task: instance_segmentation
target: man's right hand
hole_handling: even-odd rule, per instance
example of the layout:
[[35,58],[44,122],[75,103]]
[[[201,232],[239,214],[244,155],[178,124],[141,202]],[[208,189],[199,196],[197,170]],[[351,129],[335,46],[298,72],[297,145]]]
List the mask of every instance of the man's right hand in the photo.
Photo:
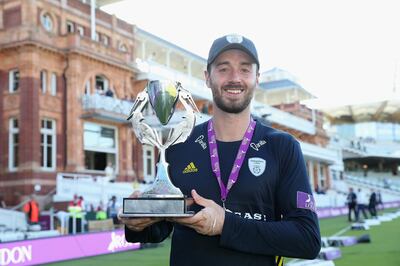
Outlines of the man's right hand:
[[[146,228],[152,225],[153,224],[161,221],[165,219],[161,218],[150,218],[144,217],[146,218],[124,218],[120,217],[120,216],[121,211],[118,215],[118,219],[130,230],[137,232],[143,231]],[[134,193],[129,196],[129,198],[135,198],[139,197],[141,193],[139,191],[135,191]]]

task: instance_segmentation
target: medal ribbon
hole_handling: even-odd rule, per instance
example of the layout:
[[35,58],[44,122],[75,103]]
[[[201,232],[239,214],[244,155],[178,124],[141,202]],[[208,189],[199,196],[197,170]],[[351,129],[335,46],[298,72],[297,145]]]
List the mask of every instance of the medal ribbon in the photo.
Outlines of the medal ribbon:
[[221,199],[224,205],[226,199],[230,190],[237,180],[240,170],[244,161],[245,156],[248,150],[255,128],[256,122],[251,118],[249,125],[245,133],[240,146],[229,177],[226,188],[223,182],[221,176],[221,172],[220,168],[218,151],[215,131],[214,131],[212,118],[208,123],[208,139],[210,155],[212,170],[214,172],[220,187],[221,195]]

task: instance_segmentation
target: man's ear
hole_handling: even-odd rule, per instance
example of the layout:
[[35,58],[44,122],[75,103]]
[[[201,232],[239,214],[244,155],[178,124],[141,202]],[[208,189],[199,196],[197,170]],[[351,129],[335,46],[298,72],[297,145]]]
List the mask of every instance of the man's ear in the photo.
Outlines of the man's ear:
[[210,87],[209,74],[207,70],[206,69],[204,72],[206,84],[208,88],[212,88]]
[[260,74],[257,70],[256,79],[256,85],[259,85],[259,80]]

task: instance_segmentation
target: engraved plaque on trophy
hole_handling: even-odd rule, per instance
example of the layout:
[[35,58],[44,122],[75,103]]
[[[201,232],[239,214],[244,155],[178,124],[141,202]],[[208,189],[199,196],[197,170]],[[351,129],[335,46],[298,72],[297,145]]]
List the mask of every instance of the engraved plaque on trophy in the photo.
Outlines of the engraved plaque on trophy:
[[[144,90],[138,94],[131,111],[128,120],[131,120],[134,132],[139,141],[145,145],[151,145],[157,147],[159,151],[159,160],[157,164],[157,172],[153,183],[137,198],[124,198],[121,217],[179,217],[192,216],[194,213],[187,210],[187,197],[176,187],[171,182],[168,172],[168,164],[165,157],[165,150],[172,145],[183,142],[190,136],[195,124],[195,111],[199,112],[190,93],[182,87],[180,83],[166,80],[155,80],[149,82]],[[147,123],[145,118],[142,113],[149,102],[161,127],[168,125],[175,111],[175,109],[178,99],[186,110],[181,121],[171,127],[167,138],[163,141],[162,137],[158,134],[157,129],[153,128]]]

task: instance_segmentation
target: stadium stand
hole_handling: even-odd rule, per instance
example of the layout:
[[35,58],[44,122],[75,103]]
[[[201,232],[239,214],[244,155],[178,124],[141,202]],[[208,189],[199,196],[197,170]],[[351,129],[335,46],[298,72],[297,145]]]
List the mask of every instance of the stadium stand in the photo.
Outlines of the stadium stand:
[[57,236],[61,234],[56,230],[40,230],[40,225],[34,226],[30,226],[27,224],[25,214],[22,212],[1,208],[0,209],[0,220],[2,224],[0,226],[0,242],[7,242],[21,240],[39,238],[46,237]]

